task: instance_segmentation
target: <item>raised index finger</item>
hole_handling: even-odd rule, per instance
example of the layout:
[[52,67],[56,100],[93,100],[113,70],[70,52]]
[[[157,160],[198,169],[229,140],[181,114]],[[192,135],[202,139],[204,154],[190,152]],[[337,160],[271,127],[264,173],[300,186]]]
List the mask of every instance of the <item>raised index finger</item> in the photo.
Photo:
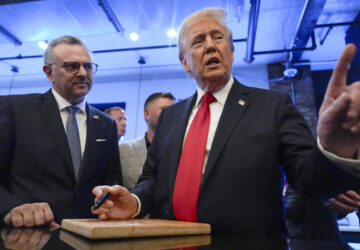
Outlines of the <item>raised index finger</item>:
[[353,44],[348,44],[343,51],[332,73],[331,79],[330,79],[326,94],[336,98],[339,96],[346,85],[347,76],[348,68],[355,54],[356,50],[356,46]]

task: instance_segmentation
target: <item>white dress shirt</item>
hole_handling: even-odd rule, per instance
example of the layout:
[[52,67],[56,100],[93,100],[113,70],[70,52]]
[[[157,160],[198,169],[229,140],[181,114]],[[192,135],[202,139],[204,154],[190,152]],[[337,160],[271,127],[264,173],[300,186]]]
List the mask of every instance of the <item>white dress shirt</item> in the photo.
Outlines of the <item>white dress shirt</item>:
[[[86,112],[86,102],[84,97],[84,100],[75,106],[79,108],[78,109],[76,113],[76,118],[79,131],[80,144],[81,148],[81,154],[83,158],[86,140],[87,125],[86,124],[87,119]],[[65,99],[58,93],[57,93],[55,89],[52,88],[52,92],[54,96],[58,106],[62,121],[65,131],[66,133],[66,125],[69,114],[69,113],[66,108],[73,105],[70,103]]]
[[[206,149],[204,157],[203,168],[202,173],[204,173],[206,164],[208,160],[209,154],[213,141],[218,124],[228,95],[233,84],[235,79],[231,76],[229,80],[224,87],[217,91],[212,93],[216,100],[209,105],[210,111],[210,123],[208,136],[206,145]],[[197,90],[197,99],[195,104],[192,110],[189,118],[183,143],[184,144],[188,131],[193,120],[202,102],[202,98],[205,93],[203,90],[198,87]]]

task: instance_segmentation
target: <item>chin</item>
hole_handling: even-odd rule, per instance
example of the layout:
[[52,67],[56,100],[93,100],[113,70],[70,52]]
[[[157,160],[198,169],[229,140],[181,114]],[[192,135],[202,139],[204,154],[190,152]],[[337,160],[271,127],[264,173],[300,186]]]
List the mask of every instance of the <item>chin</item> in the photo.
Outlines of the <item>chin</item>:
[[218,68],[210,70],[204,72],[204,75],[209,78],[211,77],[212,78],[220,78],[226,75],[228,75],[228,73],[223,67],[219,67],[221,68]]
[[89,90],[90,89],[84,89],[80,90],[76,92],[76,96],[78,96],[78,98],[83,97],[88,94]]
[[215,72],[212,74],[207,74],[206,77],[208,80],[213,81],[217,81],[226,80],[224,79],[228,80],[229,77],[227,73],[225,72],[217,73],[219,72],[215,73]]

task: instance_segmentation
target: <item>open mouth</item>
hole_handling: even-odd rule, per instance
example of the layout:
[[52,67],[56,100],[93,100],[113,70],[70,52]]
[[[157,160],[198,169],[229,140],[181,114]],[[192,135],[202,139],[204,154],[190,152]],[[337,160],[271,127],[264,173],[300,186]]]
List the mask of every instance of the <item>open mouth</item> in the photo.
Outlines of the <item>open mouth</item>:
[[219,59],[214,57],[215,58],[211,58],[206,62],[206,66],[210,66],[219,64],[220,63]]

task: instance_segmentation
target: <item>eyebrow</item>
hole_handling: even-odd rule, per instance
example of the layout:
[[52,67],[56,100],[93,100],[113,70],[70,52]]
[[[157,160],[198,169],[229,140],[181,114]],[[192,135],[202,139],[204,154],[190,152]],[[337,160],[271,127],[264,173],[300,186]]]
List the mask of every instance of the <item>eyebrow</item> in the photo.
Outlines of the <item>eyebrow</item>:
[[[206,34],[202,31],[196,31],[193,33],[194,35],[192,38],[192,39],[200,37],[205,35]],[[225,35],[225,32],[219,29],[212,29],[214,30],[210,30],[210,35],[211,35],[215,34],[220,33]]]

